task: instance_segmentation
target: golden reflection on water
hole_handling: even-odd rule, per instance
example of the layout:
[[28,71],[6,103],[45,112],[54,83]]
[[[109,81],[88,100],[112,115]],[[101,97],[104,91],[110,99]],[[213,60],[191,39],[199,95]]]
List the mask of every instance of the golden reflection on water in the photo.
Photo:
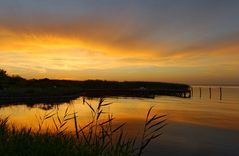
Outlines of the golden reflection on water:
[[[106,102],[112,102],[113,104],[104,108],[105,112],[102,117],[106,119],[109,113],[114,115],[116,124],[127,122],[127,132],[135,134],[136,131],[140,131],[139,127],[142,127],[146,114],[150,106],[154,106],[154,112],[161,114],[167,114],[168,123],[175,122],[195,124],[205,126],[239,130],[239,98],[238,94],[239,88],[233,89],[227,89],[225,92],[224,99],[220,101],[216,95],[217,93],[217,89],[213,89],[212,99],[208,98],[207,90],[204,88],[203,96],[200,99],[195,88],[194,96],[190,99],[184,99],[175,97],[159,96],[154,99],[132,98],[105,98]],[[77,112],[78,122],[82,127],[91,121],[91,109],[87,105],[82,103],[82,99],[81,97],[69,104],[65,103],[60,105],[56,105],[50,110],[46,111],[36,106],[31,108],[24,105],[10,106],[0,108],[1,117],[10,116],[10,123],[11,123],[18,127],[31,127],[34,129],[38,129],[38,122],[36,117],[43,117],[46,112],[58,111],[60,118],[64,115],[65,110],[68,108],[70,113]],[[50,131],[55,129],[52,118],[45,120],[43,128],[49,127]],[[87,101],[92,104],[93,107],[97,107],[98,99],[88,99]],[[73,120],[70,120],[67,124],[69,131],[74,128]]]

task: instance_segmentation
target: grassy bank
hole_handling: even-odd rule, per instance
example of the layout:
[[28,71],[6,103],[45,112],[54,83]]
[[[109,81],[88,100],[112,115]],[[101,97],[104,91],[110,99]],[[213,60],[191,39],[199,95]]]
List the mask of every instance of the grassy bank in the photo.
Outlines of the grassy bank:
[[[104,99],[100,99],[98,105],[94,106],[85,101],[85,104],[88,105],[92,115],[92,121],[85,125],[81,125],[77,116],[77,113],[70,113],[66,108],[64,116],[60,117],[57,112],[51,112],[47,113],[43,116],[38,118],[39,128],[33,131],[31,128],[24,128],[18,129],[13,126],[8,124],[8,118],[0,119],[0,152],[2,156],[17,155],[32,155],[36,156],[55,155],[100,156],[134,156],[132,155],[140,156],[151,141],[157,138],[161,135],[161,130],[165,125],[165,115],[152,114],[152,109],[151,107],[147,113],[145,123],[143,129],[142,136],[133,138],[126,137],[126,134],[123,128],[126,123],[115,125],[114,123],[114,119],[108,112],[108,118],[103,118],[102,115],[106,113],[103,109],[111,104],[109,103],[104,103]],[[46,120],[53,120],[55,131],[43,130],[42,127]],[[70,120],[74,121],[74,131],[67,131],[67,124]]]

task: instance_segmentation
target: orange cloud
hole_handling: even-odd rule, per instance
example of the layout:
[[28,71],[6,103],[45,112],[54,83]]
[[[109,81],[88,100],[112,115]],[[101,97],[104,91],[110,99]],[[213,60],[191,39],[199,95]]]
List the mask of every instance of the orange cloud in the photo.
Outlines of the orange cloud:
[[43,25],[38,23],[34,23],[26,24],[22,26],[12,24],[11,25],[7,24],[0,26],[0,33],[4,35],[8,36],[8,39],[2,39],[2,50],[8,50],[12,48],[23,50],[34,50],[37,48],[55,48],[74,47],[88,49],[91,51],[97,51],[109,55],[127,55],[127,56],[132,54],[142,56],[152,56],[153,53],[157,53],[158,56],[163,50],[163,44],[147,38],[147,35],[142,34],[130,26],[125,25],[118,25],[110,23],[103,21],[98,21],[96,22],[87,20],[82,21],[84,22],[65,24],[56,25],[53,23],[44,23]]
[[[57,29],[57,27],[49,28],[34,27],[26,31],[10,28],[0,27],[0,52],[1,68],[4,68],[15,74],[19,74],[29,78],[39,78],[44,77],[74,79],[85,79],[92,78],[122,80],[139,80],[162,81],[172,81],[191,82],[191,79],[200,79],[204,81],[212,81],[212,79],[236,79],[239,75],[236,74],[239,67],[238,58],[239,60],[239,46],[237,37],[232,37],[209,41],[204,43],[198,43],[192,46],[191,45],[184,48],[178,48],[178,44],[174,45],[164,44],[155,44],[156,41],[140,36],[143,34],[135,34],[135,32],[129,32],[130,29],[121,30],[117,28],[112,27],[107,24],[99,24],[95,23],[95,30],[91,25],[92,24],[73,25],[75,26],[65,30],[62,27]],[[227,73],[227,78],[220,77],[220,73],[214,73],[211,71],[221,71],[221,73]]]

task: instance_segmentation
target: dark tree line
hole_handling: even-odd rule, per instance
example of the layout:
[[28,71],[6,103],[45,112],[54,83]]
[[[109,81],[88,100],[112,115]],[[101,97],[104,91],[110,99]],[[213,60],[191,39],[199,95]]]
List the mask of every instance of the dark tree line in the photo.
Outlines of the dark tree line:
[[33,92],[48,93],[56,93],[58,92],[63,94],[68,93],[78,92],[82,90],[89,89],[141,89],[139,88],[148,89],[186,89],[190,87],[189,85],[183,84],[168,83],[156,82],[128,81],[120,82],[116,81],[94,80],[77,81],[65,80],[51,80],[47,78],[41,79],[35,79],[27,80],[17,75],[9,76],[5,70],[0,69],[0,89],[3,90],[7,88],[11,89],[14,91],[19,90],[19,92],[24,89],[24,92],[35,93]]

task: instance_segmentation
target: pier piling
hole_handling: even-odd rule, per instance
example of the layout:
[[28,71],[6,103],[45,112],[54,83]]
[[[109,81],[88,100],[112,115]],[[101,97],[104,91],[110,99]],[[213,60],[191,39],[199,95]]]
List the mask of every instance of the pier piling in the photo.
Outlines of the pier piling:
[[202,91],[200,86],[199,91],[200,97],[200,99],[202,95]]
[[222,88],[220,86],[220,100],[222,100]]
[[211,100],[211,86],[209,89],[209,97]]
[[193,87],[191,87],[191,95],[189,96],[193,96]]

